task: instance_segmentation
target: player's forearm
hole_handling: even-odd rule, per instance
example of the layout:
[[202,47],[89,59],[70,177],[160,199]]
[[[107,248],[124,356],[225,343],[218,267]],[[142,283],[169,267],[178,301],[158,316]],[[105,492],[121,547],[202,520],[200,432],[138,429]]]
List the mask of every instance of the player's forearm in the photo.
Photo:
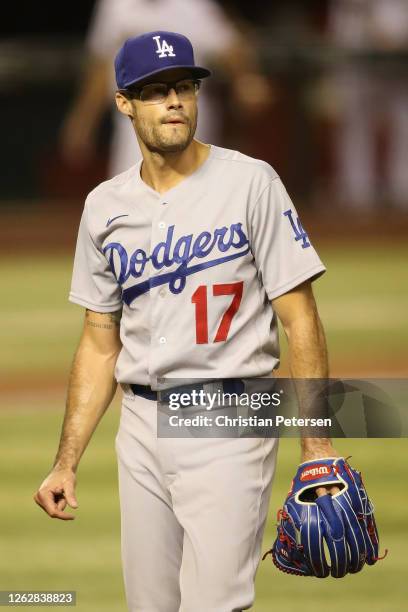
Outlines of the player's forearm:
[[306,315],[294,321],[289,327],[285,329],[288,339],[290,370],[293,378],[327,378],[329,374],[328,355],[324,330],[318,314],[317,310],[313,309]]
[[[299,406],[300,417],[327,418],[327,405],[326,396],[324,392],[325,382],[329,375],[327,346],[324,331],[317,310],[313,309],[308,315],[294,322],[289,330],[287,330],[289,349],[290,368],[296,389]],[[321,437],[309,437],[313,432],[308,430],[302,431],[301,439],[302,459],[304,461],[334,453],[330,438],[321,428],[319,432]]]
[[114,378],[114,369],[118,353],[114,351],[102,354],[95,351],[92,345],[82,340],[75,356],[70,377],[65,414],[59,447],[54,464],[54,469],[70,469],[76,471],[80,459],[96,427],[112,400],[116,389],[117,384]]
[[88,63],[78,95],[71,108],[65,122],[66,129],[80,129],[92,133],[99,124],[101,118],[111,101],[109,86],[109,68],[108,63],[105,59],[97,58],[91,58]]

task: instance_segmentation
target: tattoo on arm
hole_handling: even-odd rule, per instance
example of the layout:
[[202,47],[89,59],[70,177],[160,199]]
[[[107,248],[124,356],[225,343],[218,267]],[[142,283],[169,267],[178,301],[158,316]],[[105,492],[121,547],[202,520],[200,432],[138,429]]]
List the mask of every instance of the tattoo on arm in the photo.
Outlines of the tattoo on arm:
[[86,312],[86,324],[92,327],[102,329],[113,329],[118,326],[120,326],[120,323],[122,315],[122,309],[115,312],[105,313],[96,313],[105,315],[107,321],[106,323],[98,322],[93,321],[89,319],[90,315],[94,312],[87,309]]
[[112,329],[116,326],[113,324],[109,324],[95,323],[97,322],[87,320],[87,325],[95,328],[106,329]]

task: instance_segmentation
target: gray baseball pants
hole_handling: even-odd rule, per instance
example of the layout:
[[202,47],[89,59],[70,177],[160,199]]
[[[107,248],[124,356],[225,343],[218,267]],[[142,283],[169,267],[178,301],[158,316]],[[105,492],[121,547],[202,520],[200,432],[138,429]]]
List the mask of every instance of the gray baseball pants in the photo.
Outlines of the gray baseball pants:
[[157,402],[124,392],[120,424],[116,439],[121,513],[121,545],[126,599],[130,612],[236,612],[250,608],[254,600],[254,580],[261,553],[261,543],[266,520],[278,445],[276,439],[258,438],[157,438]]

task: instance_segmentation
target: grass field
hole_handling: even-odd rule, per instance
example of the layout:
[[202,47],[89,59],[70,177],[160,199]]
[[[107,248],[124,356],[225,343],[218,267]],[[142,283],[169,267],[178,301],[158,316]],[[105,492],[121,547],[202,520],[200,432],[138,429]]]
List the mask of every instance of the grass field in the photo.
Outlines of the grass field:
[[[125,612],[120,561],[120,532],[114,449],[114,441],[119,413],[117,402],[112,406],[103,420],[81,464],[78,474],[78,498],[80,506],[75,522],[52,521],[32,502],[31,495],[48,469],[55,450],[61,419],[61,398],[56,397],[54,401],[25,401],[15,402],[13,411],[2,411],[0,415],[1,432],[2,486],[0,581],[0,590],[29,589],[76,590],[78,599],[77,609],[83,612]],[[357,609],[379,612],[405,610],[408,593],[406,578],[408,567],[405,551],[408,532],[406,513],[407,498],[405,469],[408,446],[406,440],[343,440],[337,444],[339,451],[353,455],[353,461],[363,472],[368,490],[376,504],[376,515],[381,534],[381,549],[388,548],[389,554],[385,560],[355,576],[349,576],[340,581],[299,578],[281,574],[273,566],[269,556],[261,565],[257,580],[256,612],[267,612],[282,606],[291,612],[300,609],[310,611]],[[264,550],[268,549],[274,535],[274,519],[276,510],[281,504],[298,461],[298,441],[285,439],[281,443],[278,470],[270,507],[270,514],[265,537]]]
[[[36,386],[35,381],[64,381],[77,342],[83,314],[81,309],[66,302],[71,270],[71,258],[61,256],[54,258],[42,256],[33,258],[3,257],[1,262],[2,296],[0,327],[2,346],[0,365],[2,388],[0,417],[1,527],[0,560],[0,590],[26,589],[77,590],[78,596],[77,609],[81,612],[125,612],[120,560],[120,532],[114,442],[119,414],[118,398],[102,421],[79,468],[78,498],[80,504],[76,521],[63,523],[49,519],[32,501],[32,494],[50,467],[57,445],[62,418],[64,395],[63,387]],[[381,537],[381,549],[389,548],[388,558],[356,576],[349,576],[339,581],[298,578],[279,574],[267,557],[258,571],[255,612],[267,612],[281,607],[289,611],[358,610],[376,612],[405,610],[408,596],[406,547],[408,541],[406,469],[407,440],[341,440],[335,444],[340,452],[353,456],[351,463],[362,470],[368,490],[376,505],[376,515]],[[334,370],[351,375],[365,365],[376,375],[407,372],[408,327],[405,320],[408,309],[407,246],[356,249],[346,245],[341,248],[328,247],[319,251],[330,271],[316,285],[315,290],[326,329]],[[272,543],[276,510],[281,504],[299,459],[298,442],[286,439],[281,442],[280,456],[265,537],[264,550]]]

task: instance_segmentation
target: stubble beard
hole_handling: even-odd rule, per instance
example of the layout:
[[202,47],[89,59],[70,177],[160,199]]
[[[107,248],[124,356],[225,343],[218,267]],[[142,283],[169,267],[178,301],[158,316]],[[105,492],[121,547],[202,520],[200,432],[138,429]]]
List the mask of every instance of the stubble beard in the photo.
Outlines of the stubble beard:
[[179,127],[168,125],[162,123],[157,126],[153,126],[142,121],[138,124],[137,131],[139,137],[150,152],[157,153],[174,153],[184,151],[192,141],[194,137],[197,125],[197,114],[192,120],[188,117],[184,117],[186,123]]

